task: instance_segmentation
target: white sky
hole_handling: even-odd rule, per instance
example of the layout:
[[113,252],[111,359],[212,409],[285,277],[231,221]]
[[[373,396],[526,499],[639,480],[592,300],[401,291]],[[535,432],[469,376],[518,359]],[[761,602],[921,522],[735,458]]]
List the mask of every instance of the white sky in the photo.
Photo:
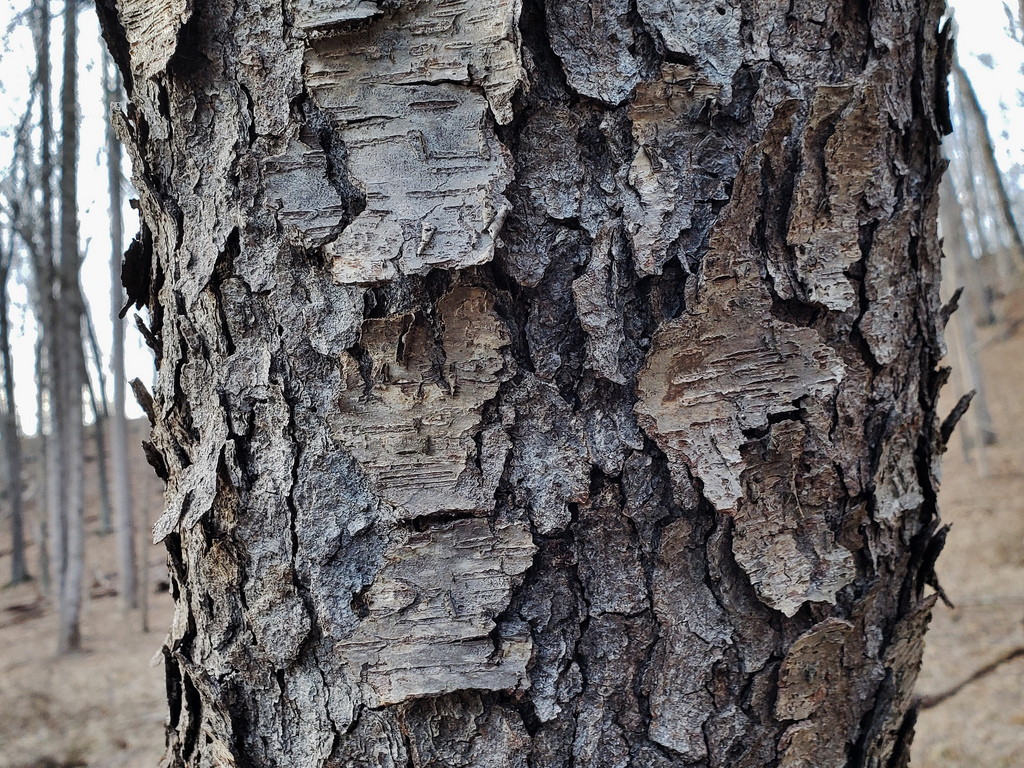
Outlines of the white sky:
[[[1019,4],[1016,0],[1006,3],[1001,0],[948,0],[958,29],[957,48],[960,62],[970,79],[987,118],[1000,168],[1007,174],[1015,167],[1024,168],[1024,44],[1020,43]],[[1007,11],[1016,19],[1012,34]]]
[[[81,140],[78,182],[82,250],[85,256],[81,281],[108,367],[112,335],[109,317],[109,266],[110,251],[105,144],[104,100],[99,78],[100,45],[98,27],[93,9],[85,6],[79,16],[79,99],[81,114]],[[1024,107],[1024,45],[1012,37],[1006,12],[1017,15],[1018,3],[1007,5],[1000,0],[952,0],[959,31],[958,48],[961,63],[971,79],[988,119],[1000,167],[1005,171],[1024,169]],[[30,6],[30,0],[0,0],[0,133],[0,176],[6,172],[11,156],[10,128],[21,118],[34,61],[32,39],[26,25],[11,24]],[[35,332],[26,289],[27,269],[23,264],[11,285],[17,406],[24,432],[35,432],[34,346]],[[129,380],[137,376],[149,384],[154,377],[152,357],[132,323],[127,324],[126,363]],[[60,14],[63,2],[50,2],[54,15],[52,34],[54,45],[52,78],[55,102],[59,99],[61,63],[59,49],[63,31]],[[127,206],[132,192],[125,194],[125,246],[139,227],[137,214]],[[129,395],[128,410],[132,418],[143,414]]]

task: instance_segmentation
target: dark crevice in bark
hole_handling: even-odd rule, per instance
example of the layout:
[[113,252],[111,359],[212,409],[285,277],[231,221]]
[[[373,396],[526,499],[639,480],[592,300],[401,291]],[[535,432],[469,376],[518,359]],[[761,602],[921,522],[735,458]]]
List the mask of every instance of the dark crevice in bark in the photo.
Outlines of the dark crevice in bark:
[[209,286],[216,300],[220,321],[222,334],[225,342],[225,351],[228,356],[234,355],[236,348],[232,336],[227,316],[221,288],[226,280],[234,276],[235,271],[234,266],[235,261],[240,254],[239,228],[235,227],[231,231],[215,263]]
[[[559,58],[553,51],[548,33],[544,0],[523,0],[521,13],[518,24],[523,46],[528,49],[537,65],[530,74],[531,99],[575,102],[580,97],[568,84]],[[540,82],[533,82],[533,78],[538,78]]]
[[291,562],[290,574],[293,587],[300,598],[310,622],[312,630],[303,640],[299,650],[300,656],[322,636],[318,620],[318,615],[307,585],[300,576],[298,565],[299,541],[296,522],[298,514],[295,497],[295,491],[300,481],[299,474],[304,444],[296,419],[297,400],[300,394],[292,390],[294,386],[285,350],[281,349],[278,353],[282,357],[281,364],[282,391],[288,410],[288,432],[292,441],[291,480],[285,499],[287,508],[291,550],[290,556]]
[[343,213],[338,222],[337,234],[341,233],[366,207],[366,195],[351,179],[348,169],[348,153],[345,144],[330,118],[319,108],[311,97],[304,95],[299,107],[304,123],[314,133],[326,159],[328,181],[337,193],[344,206]]
[[124,253],[121,269],[121,282],[126,292],[127,300],[119,315],[123,319],[133,304],[136,309],[144,307],[150,308],[155,298],[152,294],[153,250],[152,234],[146,224],[142,221],[139,232]]
[[248,148],[252,149],[256,143],[257,137],[255,111],[255,103],[251,91],[243,82],[239,81],[239,88],[245,96],[248,118],[247,130]]
[[198,691],[193,683],[189,674],[185,673],[181,676],[185,704],[185,709],[190,719],[182,741],[181,759],[187,761],[191,758],[196,746],[201,726],[203,710],[202,700]]
[[211,68],[212,62],[206,52],[207,32],[211,26],[210,21],[203,13],[209,11],[206,5],[199,5],[192,10],[184,24],[178,27],[176,45],[166,67],[169,74],[183,83]]
[[170,649],[166,647],[161,648],[164,662],[166,695],[168,704],[168,726],[172,729],[176,729],[180,720],[182,707],[182,686],[180,674],[176,663],[173,659]]
[[422,533],[437,528],[442,528],[454,521],[465,520],[480,517],[480,514],[474,511],[455,511],[444,510],[418,516],[413,519],[411,528],[415,531]]

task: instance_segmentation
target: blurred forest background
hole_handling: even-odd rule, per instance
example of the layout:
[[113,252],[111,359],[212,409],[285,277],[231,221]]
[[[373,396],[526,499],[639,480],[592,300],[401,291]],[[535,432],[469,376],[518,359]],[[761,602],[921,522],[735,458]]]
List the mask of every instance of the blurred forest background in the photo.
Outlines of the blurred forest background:
[[[126,306],[120,283],[121,256],[139,224],[118,133],[118,115],[125,102],[118,74],[102,46],[92,5],[74,0],[0,0],[0,527],[0,768],[156,765],[162,752],[165,705],[159,648],[173,611],[162,550],[150,544],[149,527],[160,511],[163,484],[146,463],[147,420],[129,390],[145,403],[153,375],[147,314]],[[945,142],[950,168],[941,190],[940,228],[944,239],[944,299],[957,307],[946,331],[951,376],[943,397],[944,414],[972,402],[944,463],[940,504],[949,537],[938,567],[946,604],[936,609],[918,688],[919,718],[913,768],[968,766],[1024,768],[1024,178],[1024,7],[986,0],[964,6],[954,17],[958,27],[958,62],[948,81],[955,132]]]

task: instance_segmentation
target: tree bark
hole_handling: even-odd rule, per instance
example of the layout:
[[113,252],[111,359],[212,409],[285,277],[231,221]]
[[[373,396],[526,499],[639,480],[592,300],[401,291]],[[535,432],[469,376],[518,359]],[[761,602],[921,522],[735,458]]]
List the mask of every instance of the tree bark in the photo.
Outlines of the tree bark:
[[110,208],[111,254],[110,270],[111,275],[110,314],[113,331],[111,370],[113,385],[113,405],[110,423],[113,496],[116,524],[121,597],[124,608],[135,609],[139,603],[137,579],[134,513],[132,505],[131,482],[128,469],[127,428],[125,413],[126,382],[124,351],[125,332],[121,311],[125,303],[124,291],[121,285],[121,263],[123,251],[122,185],[123,181],[121,144],[114,131],[111,114],[117,107],[122,92],[119,72],[109,73],[113,63],[105,55],[103,63],[103,84],[107,99],[106,138]]
[[948,59],[942,2],[561,2],[181,0],[98,2],[97,8],[132,101],[118,128],[132,156],[144,223],[124,271],[129,297],[147,307],[160,375],[152,401],[141,393],[155,427],[147,452],[168,488],[155,536],[167,544],[176,612],[164,653],[170,709],[167,758],[171,766],[906,766],[914,727],[911,695],[934,595],[925,595],[939,547],[936,466],[943,439],[934,418],[942,352],[936,216]]

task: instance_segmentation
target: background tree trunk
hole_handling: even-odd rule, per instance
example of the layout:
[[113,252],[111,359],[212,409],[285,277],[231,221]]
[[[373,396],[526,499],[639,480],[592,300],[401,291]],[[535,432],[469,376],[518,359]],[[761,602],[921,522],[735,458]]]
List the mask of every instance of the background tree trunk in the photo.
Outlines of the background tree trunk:
[[66,536],[63,521],[63,474],[61,470],[57,412],[59,399],[56,395],[54,351],[58,344],[56,297],[57,274],[55,264],[53,181],[53,147],[51,67],[50,49],[51,39],[50,0],[37,0],[35,7],[38,26],[37,49],[37,76],[40,92],[40,212],[41,245],[40,253],[34,264],[38,289],[38,313],[43,340],[39,359],[46,361],[39,368],[38,387],[45,392],[45,424],[40,420],[40,430],[49,429],[44,444],[43,462],[45,466],[45,493],[47,520],[45,527],[49,581],[52,595],[60,604],[66,559]]
[[953,70],[955,74],[956,90],[960,97],[965,140],[970,143],[967,151],[979,154],[983,165],[982,175],[994,199],[988,208],[995,211],[996,229],[1000,241],[1008,239],[1008,243],[998,242],[995,249],[1000,278],[1007,280],[1020,277],[1024,260],[1024,243],[1021,238],[1020,230],[1014,218],[1011,204],[1002,175],[996,162],[994,148],[985,117],[972,85],[958,62],[954,61]]
[[0,362],[4,384],[3,395],[3,410],[0,414],[0,439],[3,443],[4,453],[3,461],[11,536],[11,563],[10,584],[19,584],[29,579],[25,550],[24,522],[22,498],[23,493],[21,440],[15,402],[13,359],[10,342],[8,287],[14,260],[14,249],[15,235],[12,227],[8,246],[4,243],[0,232]]
[[39,441],[39,450],[37,462],[36,516],[34,528],[38,545],[37,551],[38,555],[37,564],[40,575],[40,587],[43,594],[48,596],[52,595],[52,572],[49,558],[50,554],[50,542],[48,532],[49,507],[49,494],[48,449],[49,437],[44,428],[46,420],[46,410],[44,406],[46,386],[45,361],[46,352],[45,329],[38,324],[39,334],[35,347],[35,373],[36,395],[37,433]]
[[121,97],[120,75],[115,71],[111,74],[113,63],[105,55],[103,63],[103,85],[107,98],[107,132],[106,137],[110,207],[111,255],[111,280],[110,315],[113,328],[113,340],[111,356],[111,370],[113,382],[113,404],[110,424],[113,497],[116,521],[120,586],[123,605],[132,609],[138,606],[139,596],[137,587],[134,512],[132,506],[131,483],[128,472],[127,427],[125,412],[126,382],[124,351],[125,333],[121,312],[125,302],[124,290],[121,285],[121,263],[123,251],[122,185],[123,181],[121,144],[113,129],[112,114]]
[[95,424],[93,434],[97,458],[97,471],[100,502],[100,520],[99,533],[105,535],[113,532],[111,495],[110,490],[105,431],[107,425],[110,421],[102,356],[91,317],[89,312],[83,308],[83,323],[88,350],[91,355],[96,372],[99,392],[95,391],[86,365],[84,379]]
[[155,426],[148,456],[167,484],[166,508],[154,531],[167,544],[177,610],[166,647],[169,765],[450,766],[906,766],[913,729],[911,695],[933,597],[924,594],[939,549],[935,464],[947,432],[935,424],[941,346],[936,213],[948,54],[940,2],[548,2],[234,0],[105,1],[96,5],[132,102],[118,126],[132,156],[145,222],[124,270],[129,297],[147,306],[160,376],[152,402],[141,392]]
[[84,575],[83,460],[83,392],[85,369],[81,327],[84,305],[79,284],[80,262],[76,189],[77,181],[78,120],[77,99],[77,0],[67,0],[64,9],[64,35],[63,76],[61,96],[60,261],[57,271],[59,297],[50,352],[51,374],[51,406],[55,414],[54,440],[59,457],[57,465],[62,476],[60,504],[61,518],[57,526],[51,522],[51,538],[59,538],[57,527],[62,527],[64,536],[62,578],[57,584],[59,621],[58,628],[58,652],[65,653],[78,650],[81,643],[79,623]]

